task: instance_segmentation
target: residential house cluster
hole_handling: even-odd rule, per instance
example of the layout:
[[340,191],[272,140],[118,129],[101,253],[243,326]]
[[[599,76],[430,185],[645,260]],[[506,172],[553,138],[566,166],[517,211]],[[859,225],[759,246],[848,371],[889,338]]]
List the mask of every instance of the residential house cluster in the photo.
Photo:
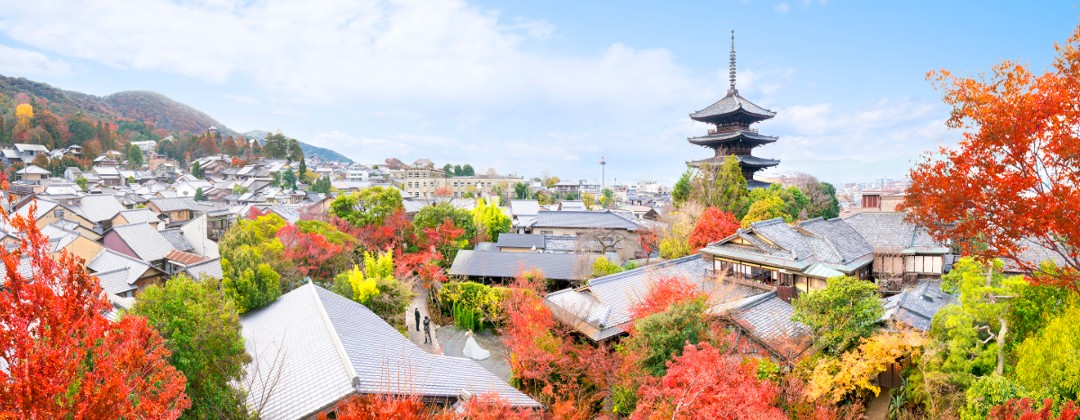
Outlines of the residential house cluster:
[[[56,255],[64,250],[84,260],[88,271],[98,278],[114,309],[106,315],[113,319],[135,303],[141,290],[182,274],[198,279],[223,278],[218,242],[231,225],[254,209],[278,215],[291,222],[326,214],[332,195],[307,191],[302,183],[295,191],[276,184],[284,171],[298,169],[286,160],[239,162],[225,155],[198,158],[201,177],[192,176],[187,165],[159,160],[154,168],[131,168],[120,153],[107,153],[97,158],[89,171],[69,167],[61,177],[29,163],[40,153],[50,152],[38,145],[19,145],[2,154],[23,164],[4,197],[11,198],[9,212],[33,217]],[[309,283],[286,294],[268,306],[243,315],[241,321],[245,344],[254,361],[248,365],[248,403],[265,418],[307,418],[332,412],[333,406],[354,396],[373,393],[410,393],[429,403],[457,404],[479,395],[495,394],[517,407],[536,408],[539,404],[472,360],[426,353],[364,306]],[[402,185],[387,179],[383,168],[308,159],[307,164],[317,177],[330,177],[336,195],[377,185],[398,189]],[[0,226],[0,244],[18,246],[20,233],[9,226]],[[476,200],[459,198],[453,204],[471,209]],[[427,203],[417,202],[406,194],[407,204],[414,212]],[[138,144],[153,161],[153,144]]]

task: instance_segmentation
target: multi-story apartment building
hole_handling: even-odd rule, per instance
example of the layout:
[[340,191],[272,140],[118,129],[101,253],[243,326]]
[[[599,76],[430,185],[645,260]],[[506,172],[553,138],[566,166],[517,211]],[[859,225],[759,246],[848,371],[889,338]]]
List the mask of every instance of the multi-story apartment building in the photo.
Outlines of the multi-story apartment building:
[[463,177],[453,177],[449,178],[443,177],[439,170],[439,176],[417,177],[406,177],[401,179],[402,190],[416,198],[434,198],[437,190],[444,189],[451,191],[454,197],[463,197],[470,193],[474,195],[499,193],[506,198],[516,183],[524,182],[523,177],[496,175],[482,175]]

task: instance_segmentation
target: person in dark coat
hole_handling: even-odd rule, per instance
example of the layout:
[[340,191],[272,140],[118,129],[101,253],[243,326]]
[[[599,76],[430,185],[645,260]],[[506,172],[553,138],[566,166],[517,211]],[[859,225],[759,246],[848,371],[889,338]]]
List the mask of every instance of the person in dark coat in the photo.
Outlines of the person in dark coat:
[[414,310],[415,323],[416,331],[420,331],[421,316],[418,308],[417,306]]
[[424,343],[426,344],[432,342],[431,338],[431,334],[430,321],[429,317],[425,316],[423,320],[424,336],[425,340]]

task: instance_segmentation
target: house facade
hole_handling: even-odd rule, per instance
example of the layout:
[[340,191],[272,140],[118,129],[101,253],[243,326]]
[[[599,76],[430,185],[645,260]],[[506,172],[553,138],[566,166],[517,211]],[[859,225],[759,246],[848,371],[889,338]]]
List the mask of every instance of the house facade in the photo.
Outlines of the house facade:
[[738,230],[736,234],[703,248],[700,253],[712,263],[712,267],[716,272],[739,279],[755,281],[772,287],[794,288],[800,292],[824,289],[828,278],[845,275],[870,280],[873,257],[873,247],[850,226],[840,219],[825,220],[818,218],[804,221],[792,226],[777,218],[751,224],[749,228]]

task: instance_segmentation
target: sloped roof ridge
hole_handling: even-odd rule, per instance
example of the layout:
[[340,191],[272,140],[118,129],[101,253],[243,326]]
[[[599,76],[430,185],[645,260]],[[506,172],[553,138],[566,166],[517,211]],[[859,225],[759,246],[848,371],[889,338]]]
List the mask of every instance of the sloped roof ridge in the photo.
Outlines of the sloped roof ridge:
[[318,291],[311,281],[300,287],[305,287],[310,290],[310,294],[320,315],[320,317],[331,336],[336,351],[339,357],[339,361],[344,365],[347,374],[352,382],[351,387],[356,381],[358,376],[346,350],[325,308],[322,300],[318,294]]
[[[839,256],[842,263],[848,263],[848,260],[837,246],[833,242],[829,237],[817,234],[808,229],[804,229],[806,233],[816,238],[820,239],[838,256]],[[803,221],[798,223],[800,227],[805,223],[809,222],[818,223],[824,223],[828,224],[837,221],[842,221],[842,219],[838,218],[829,219],[827,220],[819,216],[815,218]]]
[[758,226],[769,226],[780,223],[784,223],[783,219],[779,217],[755,222],[750,225],[751,229],[752,229]]
[[676,259],[664,261],[653,265],[643,266],[630,270],[590,280],[589,285],[584,287],[584,290],[593,285],[602,284],[622,279],[634,275],[645,272],[648,269],[654,270],[676,265],[702,257],[697,253],[691,255],[682,257]]
[[99,258],[102,254],[107,252],[123,258],[140,264],[145,266],[150,267],[150,264],[142,260],[128,256],[122,253],[112,250],[108,248],[105,248],[100,252],[92,259],[87,263],[88,265]]
[[746,298],[746,302],[745,302],[738,306],[735,310],[739,312],[747,311],[767,301],[776,295],[776,291],[768,291],[770,292],[763,293]]

